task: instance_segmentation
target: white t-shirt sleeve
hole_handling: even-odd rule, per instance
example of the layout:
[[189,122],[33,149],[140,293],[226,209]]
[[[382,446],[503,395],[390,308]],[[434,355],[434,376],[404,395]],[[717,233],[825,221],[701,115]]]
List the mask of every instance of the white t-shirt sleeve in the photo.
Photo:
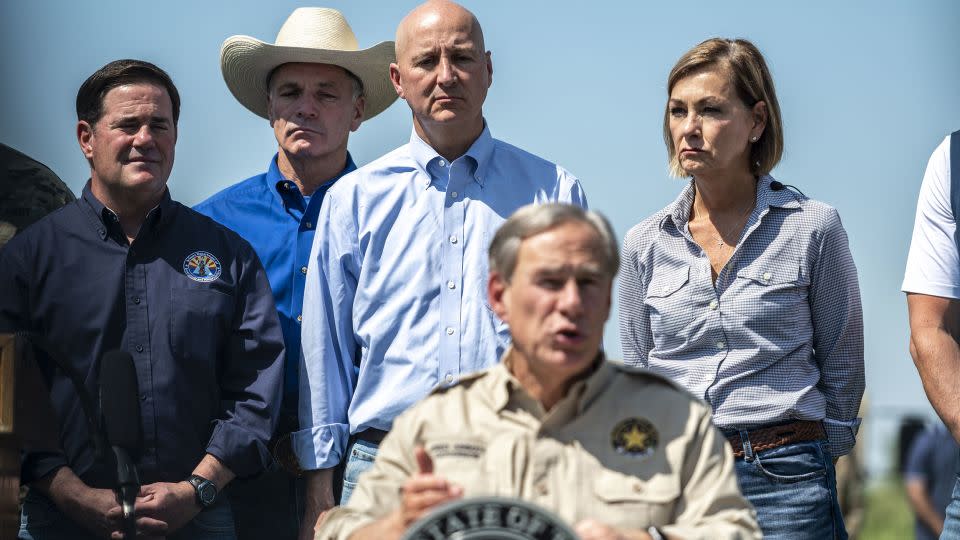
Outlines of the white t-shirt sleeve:
[[951,208],[950,136],[948,136],[936,149],[931,156],[924,176],[919,194],[914,228],[901,291],[956,299],[960,299],[960,257],[955,236],[957,231],[956,220]]

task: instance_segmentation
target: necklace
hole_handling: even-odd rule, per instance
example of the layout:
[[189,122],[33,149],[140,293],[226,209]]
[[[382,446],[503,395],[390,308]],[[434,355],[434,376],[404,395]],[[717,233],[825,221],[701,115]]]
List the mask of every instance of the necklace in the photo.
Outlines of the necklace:
[[[717,242],[717,247],[721,249],[725,244],[723,237],[732,235],[735,231],[743,226],[750,213],[753,208],[753,205],[748,205],[741,213],[734,226],[727,230],[724,236],[720,230],[717,230],[718,235],[714,238]],[[735,247],[736,243],[735,245],[729,247]]]

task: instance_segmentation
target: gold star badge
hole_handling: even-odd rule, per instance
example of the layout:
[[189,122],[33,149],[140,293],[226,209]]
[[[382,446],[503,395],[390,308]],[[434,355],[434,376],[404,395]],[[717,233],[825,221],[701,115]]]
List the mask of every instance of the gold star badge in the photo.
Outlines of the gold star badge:
[[644,457],[653,453],[658,445],[659,437],[657,430],[648,420],[640,418],[629,418],[618,423],[611,433],[611,442],[614,449],[619,453],[636,457]]

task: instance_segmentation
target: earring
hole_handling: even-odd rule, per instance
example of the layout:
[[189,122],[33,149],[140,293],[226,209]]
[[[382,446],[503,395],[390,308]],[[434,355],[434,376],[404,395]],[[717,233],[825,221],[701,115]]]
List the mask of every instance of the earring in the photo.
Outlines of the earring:
[[752,136],[754,137],[751,137],[750,141],[754,143],[758,141],[758,137],[756,136]]

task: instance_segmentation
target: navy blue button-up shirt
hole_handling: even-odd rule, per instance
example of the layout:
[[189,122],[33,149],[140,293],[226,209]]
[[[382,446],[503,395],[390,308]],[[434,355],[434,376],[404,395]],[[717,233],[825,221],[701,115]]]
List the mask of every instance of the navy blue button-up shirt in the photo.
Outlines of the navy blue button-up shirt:
[[[138,379],[144,448],[138,463],[142,482],[185,480],[206,452],[212,454],[239,476],[254,474],[269,462],[267,444],[278,414],[281,392],[283,346],[276,311],[264,270],[250,246],[233,232],[166,196],[148,215],[135,240],[129,245],[115,214],[94,197],[88,184],[81,198],[26,229],[0,251],[0,332],[25,331],[40,334],[59,347],[93,396],[97,396],[100,359],[105,352],[120,349],[132,354]],[[115,473],[97,460],[78,397],[69,380],[41,356],[41,368],[49,379],[54,408],[60,420],[61,455],[26,455],[21,476],[29,483],[63,465],[69,465],[89,486],[108,487]]]
[[284,384],[284,411],[294,417],[297,412],[298,378],[301,346],[301,318],[306,275],[309,270],[309,256],[315,233],[317,218],[325,192],[341,177],[357,168],[348,152],[346,166],[337,176],[319,187],[311,196],[305,198],[295,183],[285,178],[280,172],[275,154],[266,173],[253,176],[214,195],[193,208],[208,216],[238,233],[253,246],[266,270],[277,306],[286,348]]

